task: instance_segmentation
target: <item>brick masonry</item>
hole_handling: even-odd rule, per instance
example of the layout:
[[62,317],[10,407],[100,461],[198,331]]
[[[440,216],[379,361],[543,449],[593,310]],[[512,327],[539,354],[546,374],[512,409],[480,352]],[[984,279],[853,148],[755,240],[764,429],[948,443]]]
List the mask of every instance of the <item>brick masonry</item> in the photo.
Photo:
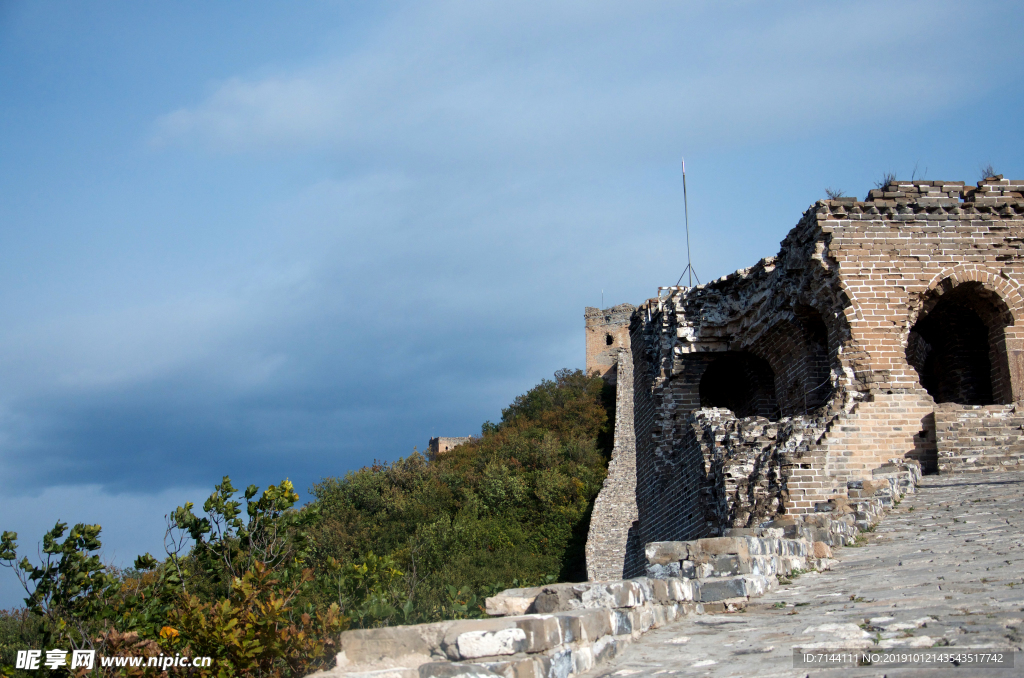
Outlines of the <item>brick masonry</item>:
[[619,349],[630,349],[629,323],[631,315],[636,308],[630,304],[622,304],[606,309],[598,309],[590,306],[585,309],[586,357],[586,374],[596,374],[603,377],[610,383],[614,384],[616,380],[616,360]]
[[[637,518],[635,437],[633,423],[633,388],[632,359],[627,349],[619,348],[616,359],[619,378],[616,385],[616,397],[614,443],[607,476],[594,504],[586,547],[586,556],[588,579],[592,581],[623,579],[625,571],[638,569],[641,564],[627,561],[629,532]],[[633,548],[633,559],[639,553]]]
[[1006,471],[1024,469],[1024,411],[1019,403],[1006,405],[980,406],[968,406],[945,402],[935,407],[935,423],[937,440],[939,472]]
[[[1024,295],[1024,183],[996,176],[972,186],[946,181],[893,182],[861,201],[851,198],[821,201],[810,207],[784,240],[777,256],[695,288],[667,287],[630,313],[628,355],[632,359],[637,521],[630,530],[624,566],[647,542],[696,539],[782,513],[802,514],[847,495],[849,483],[868,479],[895,461],[914,460],[929,473],[1020,464],[1021,429],[1014,404],[1024,396]],[[587,370],[612,356],[598,351],[599,324],[611,320],[607,312],[587,309]],[[596,509],[588,557],[598,563],[601,515]]]

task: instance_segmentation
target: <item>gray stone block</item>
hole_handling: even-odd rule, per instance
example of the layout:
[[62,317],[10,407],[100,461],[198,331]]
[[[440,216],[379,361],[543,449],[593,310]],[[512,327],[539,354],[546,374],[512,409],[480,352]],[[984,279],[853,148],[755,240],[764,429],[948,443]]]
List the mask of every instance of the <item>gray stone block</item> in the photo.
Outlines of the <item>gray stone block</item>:
[[747,583],[743,578],[739,577],[716,580],[705,580],[701,581],[698,601],[703,602],[713,602],[742,597],[747,597]]
[[612,636],[605,636],[594,643],[593,650],[594,661],[598,664],[606,662],[612,659],[620,653],[626,644]]
[[589,609],[564,612],[560,612],[554,615],[558,622],[562,633],[563,643],[577,642],[592,643],[601,637],[613,634],[613,612],[608,609]]
[[307,678],[418,678],[419,674],[417,668],[399,667],[362,671],[360,670],[348,671],[343,668],[338,668],[328,671],[318,672],[314,674],[310,674]]
[[517,623],[521,618],[514,618],[456,621],[447,630],[440,646],[450,660],[470,659],[493,656],[510,655],[525,651],[528,645],[527,634]]
[[627,581],[625,582],[616,582],[607,585],[608,593],[614,598],[614,604],[616,608],[628,608],[643,604],[646,598],[643,588],[635,582]]
[[562,636],[559,621],[555,616],[543,615],[519,617],[515,619],[516,626],[526,634],[524,652],[531,653],[543,652],[562,644]]
[[340,637],[341,654],[347,664],[358,665],[390,663],[401,657],[414,656],[427,660],[431,656],[443,653],[442,644],[445,634],[457,622],[440,622],[429,624],[353,630],[343,632]]
[[737,555],[719,555],[711,559],[710,563],[713,569],[713,576],[722,577],[736,575],[750,572],[750,558],[742,559]]
[[550,655],[547,678],[567,678],[572,671],[573,665],[571,650],[567,648],[558,651]]
[[571,585],[555,585],[542,587],[527,612],[545,614],[563,610],[574,609],[570,602],[579,600],[577,593]]
[[678,577],[682,576],[680,563],[678,561],[665,564],[647,565],[646,570],[647,576],[653,579],[667,579],[671,577]]
[[628,610],[615,610],[613,614],[613,622],[612,635],[627,635],[632,633],[633,629],[633,620]]
[[687,546],[689,542],[650,542],[645,547],[645,554],[647,562],[652,565],[665,565],[687,559],[689,552]]
[[541,587],[509,589],[496,595],[485,599],[485,609],[488,615],[495,616],[512,616],[525,614],[533,603],[536,597],[541,591]]

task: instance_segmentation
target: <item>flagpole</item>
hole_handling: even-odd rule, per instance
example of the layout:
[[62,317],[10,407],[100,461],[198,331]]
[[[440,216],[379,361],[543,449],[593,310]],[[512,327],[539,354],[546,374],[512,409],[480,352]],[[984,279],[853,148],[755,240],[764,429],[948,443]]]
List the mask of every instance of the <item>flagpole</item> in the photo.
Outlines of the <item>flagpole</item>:
[[[683,186],[684,190],[684,207],[687,253],[687,265],[677,282],[677,286],[681,283],[682,277],[688,275],[689,288],[693,286],[694,271],[692,265],[690,245],[690,240],[688,222],[688,206],[685,169],[685,157],[682,161]],[[698,277],[698,284],[700,282]]]
[[690,246],[690,241],[688,225],[688,206],[686,186],[685,163],[685,158],[683,158],[681,162],[682,166],[683,183],[684,191],[684,208],[686,235],[688,264],[687,267],[689,274],[689,286],[692,287],[692,275],[693,273],[691,261]]

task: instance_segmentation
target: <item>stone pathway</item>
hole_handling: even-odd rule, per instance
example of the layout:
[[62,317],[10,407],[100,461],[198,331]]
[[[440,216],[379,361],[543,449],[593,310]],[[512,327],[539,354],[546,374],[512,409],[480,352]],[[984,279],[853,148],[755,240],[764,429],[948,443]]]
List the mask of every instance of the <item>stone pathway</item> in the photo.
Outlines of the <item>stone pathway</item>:
[[[638,676],[842,676],[1024,676],[1024,524],[1024,473],[927,476],[917,494],[909,496],[868,535],[863,546],[837,549],[838,562],[830,572],[805,574],[754,602],[742,613],[690,617],[646,634],[616,659],[584,675],[590,678]],[[951,649],[994,648],[1017,651],[1014,669],[944,667],[931,669],[870,667],[823,669],[794,669],[792,647],[824,647],[923,648],[938,645]]]

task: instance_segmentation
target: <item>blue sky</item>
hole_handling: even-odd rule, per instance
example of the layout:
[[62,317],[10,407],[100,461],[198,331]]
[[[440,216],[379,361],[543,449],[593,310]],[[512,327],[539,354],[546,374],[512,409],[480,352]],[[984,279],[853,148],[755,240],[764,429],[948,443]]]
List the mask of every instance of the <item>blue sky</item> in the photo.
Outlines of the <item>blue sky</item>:
[[[187,500],[202,500],[222,475],[264,486],[288,476],[303,491],[320,478],[407,454],[433,435],[470,435],[517,395],[561,367],[583,367],[583,306],[642,301],[677,279],[686,263],[679,158],[686,155],[695,268],[705,281],[770,256],[803,211],[831,186],[862,197],[884,173],[976,181],[982,164],[1022,178],[1024,55],[1019,37],[1024,11],[1020,3],[794,3],[719,2],[65,3],[0,1],[0,528],[17,530],[29,549],[55,519],[103,524],[107,559],[123,563],[144,550],[159,554],[164,514]],[[18,602],[13,576],[0,572],[0,606]]]

